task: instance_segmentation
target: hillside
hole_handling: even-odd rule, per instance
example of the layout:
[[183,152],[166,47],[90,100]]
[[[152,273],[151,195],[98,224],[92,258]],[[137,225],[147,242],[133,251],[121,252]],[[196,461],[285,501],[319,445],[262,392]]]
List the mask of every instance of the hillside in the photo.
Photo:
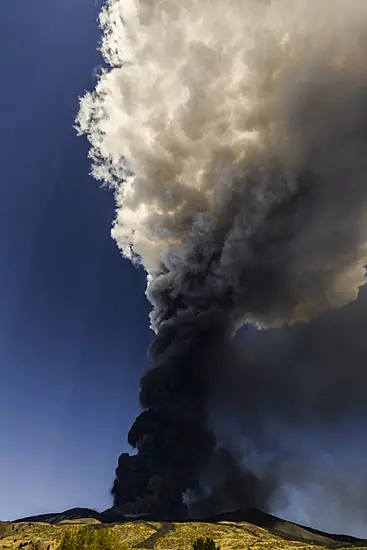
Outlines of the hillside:
[[81,524],[89,524],[91,528],[111,527],[116,531],[129,548],[137,548],[149,550],[189,550],[193,541],[200,536],[210,536],[220,545],[222,550],[238,550],[242,549],[261,550],[315,550],[329,548],[362,548],[367,546],[367,542],[342,535],[331,535],[285,521],[257,510],[251,510],[247,512],[235,512],[216,517],[206,521],[168,522],[160,522],[143,519],[128,521],[120,515],[120,522],[110,521],[119,511],[113,509],[100,513],[87,509],[76,508],[57,514],[46,514],[23,519],[12,522],[0,522],[0,549],[14,550],[21,548],[43,550],[56,550],[59,541],[66,530],[72,529]]

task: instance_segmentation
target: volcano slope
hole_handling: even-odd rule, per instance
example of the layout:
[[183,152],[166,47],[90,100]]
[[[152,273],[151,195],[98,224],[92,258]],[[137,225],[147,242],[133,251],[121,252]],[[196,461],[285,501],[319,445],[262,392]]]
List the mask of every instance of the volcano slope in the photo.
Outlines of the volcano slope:
[[212,537],[222,550],[248,549],[255,550],[316,550],[324,548],[367,548],[367,541],[344,535],[332,535],[277,518],[258,510],[240,511],[228,513],[205,520],[191,520],[180,522],[163,522],[144,517],[133,519],[122,516],[115,507],[101,513],[88,509],[76,508],[59,513],[46,514],[24,518],[11,522],[0,522],[0,549],[14,550],[20,548],[43,550],[56,550],[63,535],[67,530],[75,529],[81,525],[88,525],[91,529],[113,528],[128,548],[137,548],[151,550],[189,550],[192,546],[192,542],[199,537]]

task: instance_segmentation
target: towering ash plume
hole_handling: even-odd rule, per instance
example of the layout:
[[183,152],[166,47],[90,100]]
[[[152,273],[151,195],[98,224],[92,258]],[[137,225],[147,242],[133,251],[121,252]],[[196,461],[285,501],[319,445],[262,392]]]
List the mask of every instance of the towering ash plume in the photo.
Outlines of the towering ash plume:
[[[101,49],[108,67],[103,71],[95,90],[82,98],[77,123],[79,132],[89,137],[94,176],[113,188],[116,200],[116,219],[111,233],[125,257],[144,266],[148,275],[147,295],[152,304],[151,325],[157,334],[149,353],[152,368],[142,377],[140,399],[143,411],[130,429],[129,442],[139,451],[135,457],[121,456],[114,488],[115,502],[132,511],[145,510],[173,517],[185,513],[182,496],[186,492],[203,493],[204,467],[234,474],[232,459],[223,460],[212,432],[207,428],[206,391],[212,372],[229,360],[228,340],[239,325],[249,322],[265,329],[308,320],[329,308],[341,307],[357,297],[359,287],[364,284],[367,253],[367,146],[367,4],[358,0],[326,0],[317,3],[306,0],[109,0],[99,16],[103,34]],[[249,479],[251,505],[262,499],[255,481]]]

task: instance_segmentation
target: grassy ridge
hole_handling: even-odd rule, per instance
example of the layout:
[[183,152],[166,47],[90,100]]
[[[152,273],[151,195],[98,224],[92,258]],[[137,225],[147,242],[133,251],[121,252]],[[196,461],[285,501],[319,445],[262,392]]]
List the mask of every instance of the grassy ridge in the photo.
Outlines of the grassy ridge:
[[319,546],[302,542],[285,540],[280,537],[270,533],[264,529],[245,522],[236,523],[232,522],[211,523],[197,522],[179,523],[138,521],[119,524],[101,524],[98,520],[92,519],[65,521],[52,525],[46,523],[32,522],[16,523],[6,522],[0,523],[0,550],[14,550],[22,548],[26,550],[56,550],[65,532],[75,530],[82,524],[88,524],[91,529],[111,528],[126,548],[138,548],[149,550],[192,550],[192,543],[199,537],[210,537],[214,539],[215,543],[220,545],[221,550],[238,550],[242,549],[257,550],[325,550],[325,546]]

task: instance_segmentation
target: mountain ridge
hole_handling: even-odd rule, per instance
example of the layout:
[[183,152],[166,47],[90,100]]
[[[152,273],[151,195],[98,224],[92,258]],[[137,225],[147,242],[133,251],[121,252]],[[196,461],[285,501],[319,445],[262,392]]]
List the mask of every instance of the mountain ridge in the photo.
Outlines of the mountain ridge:
[[[241,510],[226,512],[207,518],[188,518],[182,521],[175,521],[174,524],[185,524],[196,523],[205,524],[230,523],[241,524],[246,523],[263,529],[272,534],[285,540],[303,542],[332,548],[349,547],[367,547],[367,540],[348,535],[327,533],[313,528],[282,519],[263,511],[254,508],[245,511]],[[9,523],[39,522],[53,524],[64,522],[72,522],[78,520],[94,519],[103,524],[115,524],[133,522],[160,522],[159,518],[148,515],[131,516],[124,514],[120,508],[113,507],[101,512],[87,508],[74,508],[58,513],[43,514],[24,517]],[[169,520],[161,523],[172,524]]]

